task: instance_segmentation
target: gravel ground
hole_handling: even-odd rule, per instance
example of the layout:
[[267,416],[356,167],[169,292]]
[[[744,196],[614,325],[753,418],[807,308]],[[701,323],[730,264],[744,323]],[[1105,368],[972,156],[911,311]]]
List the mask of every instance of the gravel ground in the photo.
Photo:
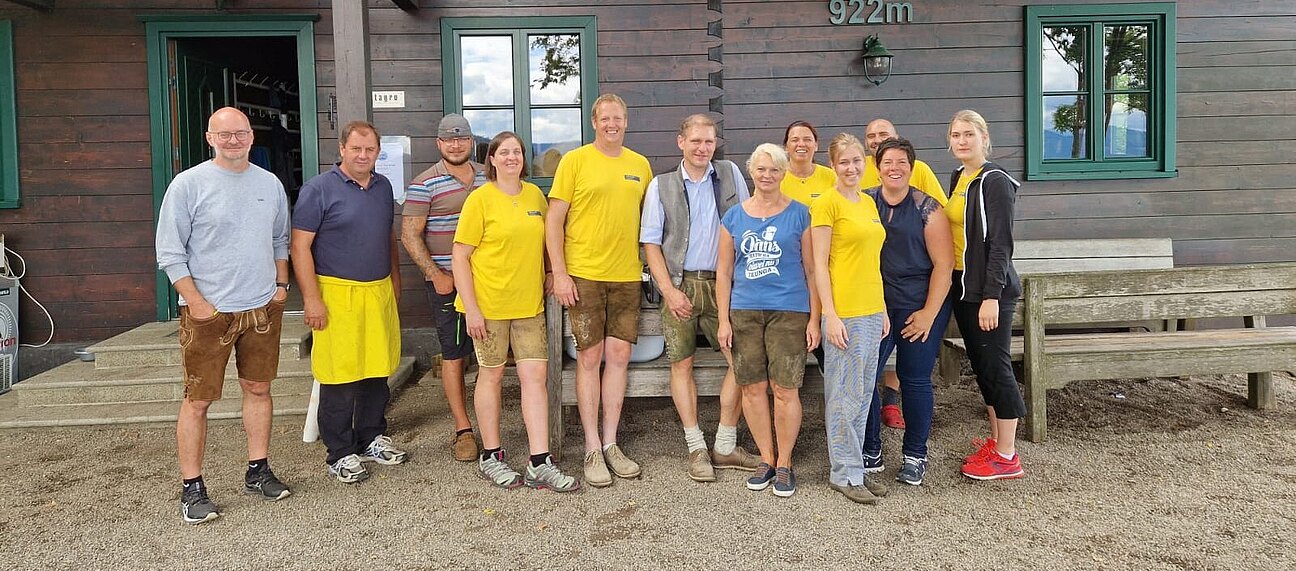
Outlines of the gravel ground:
[[[1028,477],[1017,481],[979,483],[958,475],[960,460],[984,429],[983,409],[971,381],[939,383],[928,482],[919,489],[892,483],[892,494],[875,507],[853,505],[829,488],[821,396],[807,394],[805,422],[796,455],[800,489],[791,500],[745,490],[742,472],[722,472],[719,483],[696,484],[685,477],[683,439],[670,399],[637,399],[628,404],[621,442],[644,466],[644,478],[563,496],[547,491],[494,489],[478,478],[473,465],[451,461],[446,446],[451,425],[440,387],[430,376],[398,393],[391,411],[393,437],[412,454],[406,466],[378,467],[369,482],[347,487],[326,476],[321,444],[302,444],[296,419],[275,426],[272,465],[295,494],[279,503],[265,503],[240,493],[245,449],[238,424],[212,425],[205,477],[224,517],[203,526],[187,526],[179,520],[173,429],[165,425],[0,432],[0,454],[11,468],[0,474],[0,569],[356,569],[657,569],[896,567],[910,569],[1294,569],[1290,543],[1296,523],[1296,380],[1277,374],[1278,407],[1261,412],[1245,408],[1245,376],[1074,383],[1049,395],[1050,442],[1020,444]],[[515,386],[506,388],[505,443],[519,465],[526,453]],[[569,423],[563,467],[579,472],[579,426]],[[891,483],[899,464],[899,432],[887,430],[885,480]],[[716,420],[716,399],[702,399],[703,425],[710,441]]]

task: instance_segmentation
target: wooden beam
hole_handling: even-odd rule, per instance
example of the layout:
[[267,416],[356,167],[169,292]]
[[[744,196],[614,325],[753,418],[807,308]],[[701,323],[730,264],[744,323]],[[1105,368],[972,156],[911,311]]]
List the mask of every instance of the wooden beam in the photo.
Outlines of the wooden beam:
[[46,12],[54,10],[55,4],[55,0],[7,0],[12,3]]
[[333,28],[336,76],[336,95],[339,128],[349,122],[357,120],[372,121],[370,68],[369,61],[369,36],[367,32],[367,3],[353,0],[332,0]]
[[408,12],[413,12],[418,10],[417,3],[413,0],[391,0],[395,5],[402,10]]

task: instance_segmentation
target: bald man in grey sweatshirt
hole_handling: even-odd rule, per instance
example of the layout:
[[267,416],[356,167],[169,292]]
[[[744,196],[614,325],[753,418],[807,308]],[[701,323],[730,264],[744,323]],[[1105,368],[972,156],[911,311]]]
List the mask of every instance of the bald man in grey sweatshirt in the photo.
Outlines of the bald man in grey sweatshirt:
[[272,413],[270,383],[277,374],[282,314],[287,295],[290,218],[285,192],[278,178],[247,160],[254,136],[245,114],[226,106],[210,117],[206,137],[215,157],[178,174],[168,188],[159,213],[156,241],[158,267],[168,275],[181,299],[179,338],[185,390],[177,421],[177,448],[183,484],[180,509],[183,520],[192,524],[207,522],[221,515],[209,497],[201,475],[206,437],[207,411],[211,403],[221,397],[227,363],[232,353],[236,354],[249,459],[244,491],[270,501],[286,498],[292,492],[269,471],[268,452]]

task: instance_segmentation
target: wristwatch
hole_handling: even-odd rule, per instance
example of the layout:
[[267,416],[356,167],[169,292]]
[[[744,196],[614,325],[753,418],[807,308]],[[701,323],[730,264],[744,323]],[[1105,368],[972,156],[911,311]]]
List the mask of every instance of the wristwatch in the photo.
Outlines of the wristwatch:
[[282,288],[286,291],[290,291],[291,287],[290,283],[284,282],[276,282],[276,287],[281,288]]

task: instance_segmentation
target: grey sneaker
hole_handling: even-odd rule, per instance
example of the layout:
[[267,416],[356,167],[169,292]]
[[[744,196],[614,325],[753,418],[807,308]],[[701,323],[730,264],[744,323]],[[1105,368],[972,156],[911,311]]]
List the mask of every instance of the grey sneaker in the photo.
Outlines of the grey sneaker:
[[201,482],[182,492],[180,512],[184,521],[190,524],[199,524],[216,519],[220,516],[217,507],[209,498],[205,486]]
[[707,449],[699,449],[688,453],[687,457],[688,469],[688,476],[693,480],[699,482],[714,482],[717,480],[715,471],[709,459],[709,455]]
[[597,450],[587,451],[583,461],[585,482],[594,487],[606,487],[611,485],[613,481],[605,462],[603,454]]
[[885,467],[881,451],[879,451],[875,454],[871,454],[866,451],[863,454],[863,460],[864,472],[867,474],[879,473],[883,471]]
[[617,444],[614,443],[609,446],[604,453],[606,464],[613,474],[624,479],[636,478],[641,475],[641,469],[638,463],[628,458],[623,452]]
[[269,501],[276,501],[287,497],[292,494],[288,487],[279,480],[268,467],[258,472],[245,476],[245,493],[249,494],[258,495],[263,499]]
[[368,478],[369,474],[363,465],[358,455],[352,454],[343,457],[333,463],[329,468],[329,473],[338,479],[338,481],[349,484],[358,483]]
[[923,482],[928,462],[926,458],[919,458],[905,455],[903,459],[903,465],[896,477],[896,481],[915,486],[920,486]]
[[870,493],[879,498],[888,495],[889,491],[887,487],[880,482],[869,477],[866,473],[863,479],[863,486],[867,488]]
[[734,450],[730,454],[724,455],[719,454],[713,449],[711,453],[711,461],[714,467],[720,469],[734,469],[744,471],[755,471],[761,462],[760,457],[753,455],[748,452],[741,446],[735,446]]
[[522,476],[511,468],[503,459],[503,450],[489,454],[486,458],[478,458],[478,472],[481,477],[498,487],[506,489],[514,489],[522,485]]
[[793,496],[796,491],[796,477],[794,471],[789,467],[777,467],[775,473],[775,478],[773,484],[773,495],[786,498]]
[[363,462],[375,462],[385,465],[395,465],[403,463],[407,457],[407,453],[394,447],[390,437],[383,435],[379,435],[369,444],[363,453],[359,455],[359,459]]
[[754,491],[761,491],[770,486],[776,476],[776,470],[768,464],[761,462],[755,472],[755,474],[747,480],[746,485],[747,489]]
[[535,489],[548,489],[562,493],[576,491],[581,488],[581,483],[577,478],[564,474],[553,462],[551,458],[543,464],[537,467],[528,462],[524,482],[526,486]]
[[841,493],[848,499],[853,502],[867,505],[872,505],[877,503],[877,497],[872,494],[869,489],[862,485],[841,485],[830,483],[830,488]]

